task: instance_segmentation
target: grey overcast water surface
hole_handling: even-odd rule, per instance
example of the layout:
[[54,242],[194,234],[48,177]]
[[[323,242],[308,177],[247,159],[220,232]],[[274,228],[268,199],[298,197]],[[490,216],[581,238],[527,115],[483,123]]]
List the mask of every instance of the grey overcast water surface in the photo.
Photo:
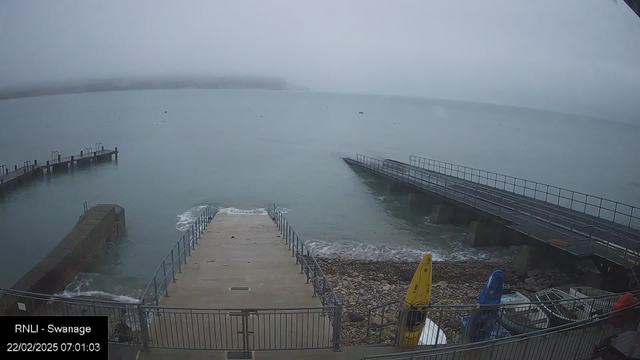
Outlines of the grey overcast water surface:
[[467,228],[428,224],[428,213],[407,209],[403,194],[389,194],[383,181],[355,172],[341,158],[361,153],[376,157],[406,160],[413,154],[532,179],[640,206],[639,126],[527,109],[428,99],[305,92],[229,90],[161,90],[83,94],[17,99],[0,102],[0,162],[12,166],[27,160],[47,161],[53,149],[66,157],[98,142],[120,149],[119,161],[87,167],[33,181],[0,199],[0,286],[9,287],[65,236],[82,212],[84,203],[117,203],[126,209],[127,235],[111,248],[71,285],[70,292],[94,290],[135,297],[147,283],[160,260],[181,235],[181,231],[200,205],[211,203],[218,208],[257,209],[276,203],[288,210],[287,218],[304,240],[310,241],[318,253],[365,258],[418,258],[423,251],[433,251],[437,259],[509,256],[511,249],[470,250],[460,245]]

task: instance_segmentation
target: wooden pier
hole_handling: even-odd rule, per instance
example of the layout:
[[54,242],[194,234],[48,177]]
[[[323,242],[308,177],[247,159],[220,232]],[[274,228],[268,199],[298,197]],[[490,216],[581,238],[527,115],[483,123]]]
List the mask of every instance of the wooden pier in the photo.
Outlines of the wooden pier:
[[21,167],[15,164],[12,170],[4,164],[0,165],[0,194],[14,188],[19,185],[44,173],[50,173],[58,171],[66,171],[70,168],[77,165],[84,165],[92,163],[97,163],[101,161],[110,160],[115,156],[116,161],[118,157],[118,147],[112,150],[106,149],[100,144],[99,149],[86,148],[78,154],[65,157],[62,157],[57,151],[53,151],[51,155],[51,159],[39,164],[37,160],[32,161],[25,161]]

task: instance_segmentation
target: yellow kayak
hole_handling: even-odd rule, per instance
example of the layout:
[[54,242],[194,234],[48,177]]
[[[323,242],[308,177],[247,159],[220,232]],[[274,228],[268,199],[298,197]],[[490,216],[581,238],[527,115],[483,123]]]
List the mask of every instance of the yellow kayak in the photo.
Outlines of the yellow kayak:
[[425,324],[426,314],[426,308],[430,303],[430,295],[432,283],[432,255],[428,251],[423,257],[413,276],[402,307],[410,310],[403,312],[407,315],[403,320],[405,325],[403,331],[404,333],[399,340],[400,346],[413,346],[417,345]]

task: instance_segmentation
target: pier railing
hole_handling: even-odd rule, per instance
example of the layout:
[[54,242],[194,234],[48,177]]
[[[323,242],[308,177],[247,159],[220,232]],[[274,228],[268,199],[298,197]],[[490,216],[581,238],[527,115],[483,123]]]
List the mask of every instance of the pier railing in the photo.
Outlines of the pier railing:
[[640,229],[640,208],[617,201],[603,198],[596,196],[543,183],[461,165],[454,164],[418,156],[409,155],[409,164],[427,170],[469,181],[482,185],[502,190],[552,204],[619,224],[631,228]]
[[57,295],[50,295],[27,292],[17,290],[0,288],[0,315],[33,315],[56,316],[106,316],[108,320],[108,328],[109,342],[128,345],[143,345],[144,341],[148,341],[148,335],[145,339],[146,319],[139,304],[77,297],[68,297]]
[[330,283],[307,244],[300,238],[284,215],[280,208],[273,204],[273,219],[281,233],[286,245],[291,252],[291,256],[296,258],[296,264],[300,265],[300,274],[306,274],[306,282],[312,284],[313,290],[313,297],[318,297],[324,307],[335,307],[333,322],[335,348],[339,350],[342,308],[342,304]]
[[187,259],[191,254],[198,242],[198,238],[204,231],[208,224],[218,211],[210,204],[205,207],[194,222],[165,256],[155,271],[149,283],[142,294],[141,301],[144,304],[153,304],[158,307],[161,297],[169,295],[169,284],[176,282],[176,274],[182,272],[182,264],[187,264]]
[[509,359],[521,359],[525,360],[544,359],[572,360],[581,359],[596,354],[603,349],[602,345],[613,337],[621,334],[626,331],[634,331],[638,328],[640,317],[640,304],[631,306],[587,319],[563,325],[508,337],[489,339],[477,342],[468,342],[451,346],[433,347],[421,350],[382,355],[366,356],[362,359],[397,360],[434,360],[471,358],[479,360]]
[[[382,160],[358,154],[355,161],[362,167],[420,189],[429,191],[500,218],[510,220],[520,226],[516,230],[524,234],[538,239],[571,252],[579,245],[583,245],[590,251],[601,250],[598,254],[613,258],[621,256],[630,263],[638,261],[640,252],[640,242],[625,234],[602,227],[597,228],[601,233],[610,235],[622,241],[622,245],[597,237],[590,233],[590,229],[559,224],[551,212],[544,214],[535,214],[522,211],[513,207],[515,202],[510,195],[497,193],[493,195],[494,199],[489,199],[481,196],[485,191],[480,185],[436,174],[426,173],[401,163],[388,160]],[[550,238],[558,236],[571,238],[572,242],[556,241],[551,242]]]

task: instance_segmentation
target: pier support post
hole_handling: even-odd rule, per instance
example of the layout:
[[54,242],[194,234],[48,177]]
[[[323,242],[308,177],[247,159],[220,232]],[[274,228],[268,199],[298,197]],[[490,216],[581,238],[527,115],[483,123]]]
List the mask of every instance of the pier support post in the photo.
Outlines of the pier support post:
[[434,224],[438,224],[451,223],[455,220],[455,208],[450,205],[436,205],[430,217],[430,222]]
[[115,147],[115,160],[118,160],[118,149],[119,148]]
[[38,166],[37,159],[34,159],[34,169]]
[[410,207],[417,207],[415,208],[425,207],[429,204],[430,200],[428,195],[423,193],[409,193],[406,198],[407,205]]
[[544,262],[545,254],[543,247],[530,245],[526,245],[524,246],[520,246],[514,262],[514,267],[517,273],[524,275],[529,271],[535,268],[540,267],[541,263]]
[[17,167],[18,169],[17,165],[14,165],[14,170],[17,171]]
[[469,230],[465,238],[465,244],[472,247],[489,246],[501,245],[503,242],[503,225],[489,222],[472,221],[469,226]]

